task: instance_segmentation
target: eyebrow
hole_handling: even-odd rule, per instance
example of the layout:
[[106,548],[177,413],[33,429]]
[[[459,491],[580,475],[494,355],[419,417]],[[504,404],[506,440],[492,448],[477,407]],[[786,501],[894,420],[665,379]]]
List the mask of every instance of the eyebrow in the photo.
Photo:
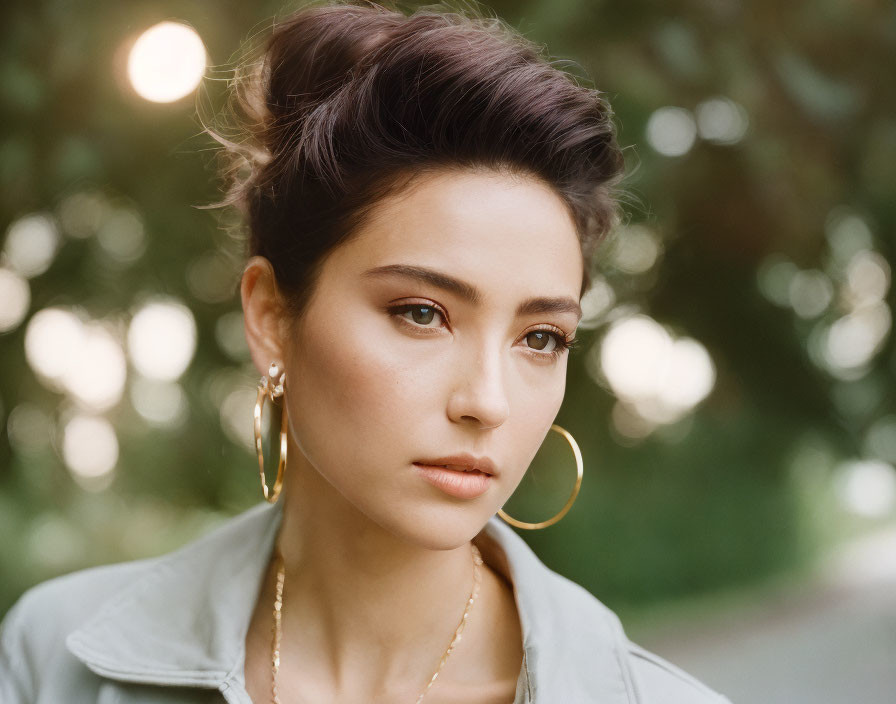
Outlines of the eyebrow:
[[[418,266],[399,264],[391,264],[367,269],[362,276],[400,276],[424,282],[450,292],[475,305],[483,301],[483,295],[477,288],[470,284],[447,274],[433,269]],[[569,297],[532,297],[520,303],[516,311],[517,316],[545,313],[574,313],[579,320],[582,316],[582,311],[578,302]]]

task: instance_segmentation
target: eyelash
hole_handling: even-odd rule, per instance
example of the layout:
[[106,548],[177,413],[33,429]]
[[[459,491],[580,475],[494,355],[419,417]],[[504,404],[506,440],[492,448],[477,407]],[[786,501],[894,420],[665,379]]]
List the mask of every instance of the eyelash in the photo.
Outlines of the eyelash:
[[[559,358],[564,352],[578,347],[581,341],[577,338],[568,339],[562,334],[552,329],[540,328],[527,332],[546,332],[555,339],[557,346],[553,351],[546,353],[533,350],[532,354],[537,357]],[[401,319],[413,327],[425,329],[425,327],[401,317],[401,314],[417,308],[432,308],[447,322],[447,314],[440,306],[430,303],[410,303],[391,307],[387,309],[389,313]]]

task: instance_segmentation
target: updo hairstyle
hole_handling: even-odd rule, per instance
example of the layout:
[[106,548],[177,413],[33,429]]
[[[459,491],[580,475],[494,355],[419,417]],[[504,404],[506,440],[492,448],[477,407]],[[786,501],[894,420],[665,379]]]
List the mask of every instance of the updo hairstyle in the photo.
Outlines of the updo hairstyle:
[[224,129],[205,130],[224,147],[219,152],[224,198],[210,207],[235,206],[247,240],[246,256],[262,255],[270,261],[290,315],[301,317],[327,254],[352,236],[378,201],[409,186],[422,174],[439,170],[496,170],[539,178],[554,190],[570,211],[580,239],[584,263],[582,295],[591,284],[591,258],[596,246],[621,219],[615,188],[623,177],[624,159],[616,139],[611,109],[600,91],[585,86],[542,54],[540,47],[497,18],[483,14],[466,3],[461,9],[432,5],[409,12],[362,0],[309,3],[276,22],[270,35],[240,63],[233,78]]

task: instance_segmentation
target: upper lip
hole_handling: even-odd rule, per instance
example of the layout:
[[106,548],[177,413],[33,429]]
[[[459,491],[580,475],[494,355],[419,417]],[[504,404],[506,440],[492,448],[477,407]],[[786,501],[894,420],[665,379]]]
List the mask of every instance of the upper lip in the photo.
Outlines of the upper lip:
[[497,470],[495,464],[489,457],[477,457],[467,453],[463,453],[450,456],[426,459],[416,461],[417,464],[422,464],[436,466],[441,465],[458,467],[464,470],[474,469],[490,475],[497,475]]

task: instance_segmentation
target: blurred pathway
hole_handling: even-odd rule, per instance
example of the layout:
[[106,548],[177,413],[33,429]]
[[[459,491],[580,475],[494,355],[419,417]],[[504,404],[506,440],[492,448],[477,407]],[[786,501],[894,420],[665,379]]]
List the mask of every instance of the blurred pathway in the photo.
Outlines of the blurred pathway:
[[841,548],[821,566],[814,581],[802,588],[763,598],[763,602],[711,617],[685,627],[671,621],[653,629],[643,624],[630,635],[635,641],[685,669],[731,699],[734,704],[896,704],[896,527]]

